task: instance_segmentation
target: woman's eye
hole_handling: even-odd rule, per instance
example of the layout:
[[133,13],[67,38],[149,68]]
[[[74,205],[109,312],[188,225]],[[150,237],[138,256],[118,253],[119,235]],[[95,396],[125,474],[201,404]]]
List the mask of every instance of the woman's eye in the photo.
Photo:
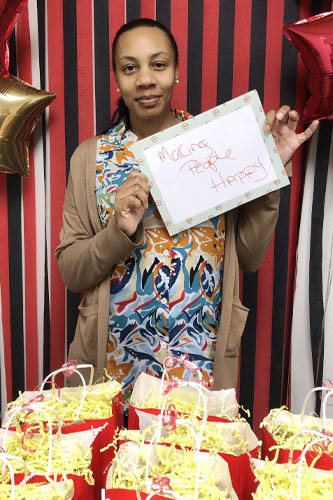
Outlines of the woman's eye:
[[128,65],[130,66],[126,66],[124,69],[124,72],[127,73],[131,73],[135,71],[135,66],[133,65]]
[[158,70],[164,69],[166,65],[165,63],[160,62],[157,62],[153,63],[154,68]]

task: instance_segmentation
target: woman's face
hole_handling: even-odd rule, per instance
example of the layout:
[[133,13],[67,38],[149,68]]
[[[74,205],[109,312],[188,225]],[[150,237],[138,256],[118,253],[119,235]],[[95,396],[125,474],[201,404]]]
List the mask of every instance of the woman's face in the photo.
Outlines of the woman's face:
[[122,96],[129,111],[131,120],[137,121],[164,118],[170,111],[173,86],[179,72],[175,64],[175,55],[167,35],[160,28],[150,27],[140,27],[126,32],[120,36],[116,48],[115,58],[116,72],[116,79]]

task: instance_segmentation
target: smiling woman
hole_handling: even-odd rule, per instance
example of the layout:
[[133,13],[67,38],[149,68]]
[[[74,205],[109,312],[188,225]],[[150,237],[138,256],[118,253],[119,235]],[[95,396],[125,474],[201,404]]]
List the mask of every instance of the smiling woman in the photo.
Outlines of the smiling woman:
[[[166,36],[161,30],[154,28],[138,28],[138,39],[133,39],[130,32],[125,33],[118,41],[116,52],[116,79],[125,103],[130,112],[133,132],[145,136],[151,135],[175,123],[176,119],[171,112],[171,102],[173,86],[177,77],[177,70],[172,49]],[[126,54],[133,54],[132,56]]]
[[[95,365],[95,379],[100,378],[105,368],[122,383],[125,398],[129,396],[137,376],[143,371],[161,377],[165,357],[187,354],[207,378],[214,374],[214,389],[234,387],[237,381],[239,347],[248,312],[239,299],[239,267],[254,272],[263,260],[277,221],[279,205],[279,191],[270,193],[229,212],[212,218],[197,226],[170,237],[150,193],[151,183],[141,171],[130,147],[137,140],[156,133],[191,117],[187,112],[171,108],[172,91],[178,76],[178,52],[175,40],[166,27],[151,19],[138,19],[120,27],[113,42],[113,67],[121,95],[118,108],[112,118],[109,130],[82,143],[73,155],[64,205],[60,244],[56,250],[60,271],[65,284],[73,291],[86,291],[79,307],[79,316],[74,339],[70,347],[69,358]],[[278,112],[270,111],[266,117],[265,128],[273,133],[283,164],[287,163],[298,146],[313,134],[317,124],[312,124],[304,133],[296,134],[298,113],[283,105]],[[188,370],[176,367],[171,370],[170,375],[190,377]]]
[[176,121],[171,112],[171,103],[172,91],[177,75],[174,53],[166,35],[160,30],[156,28],[144,28],[137,28],[137,38],[133,39],[130,32],[125,33],[119,40],[116,49],[115,57],[116,61],[116,79],[125,103],[130,112],[133,131],[142,134],[142,125],[148,121],[150,130],[147,130],[147,135],[157,132]]
[[[140,19],[128,23],[119,29],[114,39],[112,47],[112,63],[119,89],[122,95],[118,107],[113,116],[111,126],[117,125],[121,118],[121,109],[125,106],[131,114],[131,128],[140,139],[164,129],[178,121],[171,111],[171,102],[173,86],[178,82],[178,48],[173,36],[164,25],[150,19]],[[135,120],[140,120],[136,127]],[[132,31],[136,30],[134,38]]]

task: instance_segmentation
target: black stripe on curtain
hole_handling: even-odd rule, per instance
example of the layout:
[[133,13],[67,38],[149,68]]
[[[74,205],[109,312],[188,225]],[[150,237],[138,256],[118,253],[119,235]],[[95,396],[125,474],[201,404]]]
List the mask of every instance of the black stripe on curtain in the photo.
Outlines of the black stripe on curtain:
[[187,109],[191,114],[196,115],[201,112],[201,100],[202,78],[202,55],[203,33],[203,0],[191,0],[188,4],[188,54],[187,77]]
[[156,0],[156,19],[160,22],[162,23],[170,29],[171,29],[171,0]]
[[[46,36],[45,31],[46,27],[45,20],[45,0],[37,0],[38,33],[39,58],[40,76],[40,81],[41,89],[46,89]],[[43,151],[44,169],[45,171],[46,159],[46,136],[45,113],[43,113],[41,117],[42,123],[43,145]]]
[[45,0],[37,0],[37,6],[38,28],[39,55],[40,76],[41,84],[41,89],[45,89],[46,76],[45,53]]
[[109,4],[108,0],[94,0],[94,39],[95,45],[94,49],[95,63],[95,68],[99,69],[95,73],[95,98],[96,120],[96,129],[97,133],[107,129],[110,124],[110,65],[109,42]]
[[17,397],[20,390],[24,390],[25,386],[25,366],[24,343],[23,293],[22,262],[22,235],[21,212],[22,208],[21,197],[21,185],[22,179],[18,174],[12,175],[7,174],[7,181],[8,217],[8,236],[9,258],[9,278],[10,288],[9,292],[10,300],[10,318],[11,340],[11,357],[13,373],[15,374],[12,381],[12,395],[8,394],[8,401]]
[[76,11],[76,1],[71,1],[63,0],[63,27],[64,49],[64,89],[65,123],[65,137],[66,159],[66,183],[68,179],[70,164],[70,158],[78,144],[78,88],[77,65],[77,34]]
[[23,300],[22,237],[21,213],[22,207],[21,198],[22,180],[20,176],[16,174],[14,175],[7,175],[8,225],[9,272],[9,278],[10,288],[9,292],[10,302],[10,319],[11,341],[11,357],[12,369],[14,374],[12,382],[12,394],[7,394],[8,401],[17,397],[20,390],[24,390],[25,386],[24,324],[23,311]]
[[[325,11],[323,10],[326,10],[324,4],[325,4],[324,0],[312,0],[312,15],[316,15],[321,13]],[[329,10],[329,9],[330,8],[326,9]]]
[[[241,345],[240,388],[240,403],[251,412],[251,425],[253,420],[254,394],[256,355],[257,305],[258,279],[258,273],[247,273],[243,272],[243,302],[250,310]],[[251,30],[250,63],[249,80],[249,90],[257,89],[261,99],[263,102],[264,94],[265,59],[266,51],[266,27],[267,9],[266,4],[258,0],[252,0]]]
[[136,19],[141,17],[141,5],[140,0],[126,0],[126,22]]
[[[6,176],[7,182],[8,216],[8,242],[9,252],[10,314],[11,342],[11,357],[13,373],[15,374],[12,381],[12,394],[7,395],[8,402],[18,396],[18,392],[24,390],[25,386],[25,362],[24,339],[23,298],[22,239],[22,223],[21,219],[22,203],[21,191],[22,189],[22,179],[20,175],[16,174]],[[16,76],[17,72],[16,41],[14,30],[9,40],[9,47],[10,59],[9,70],[10,74]]]
[[[286,291],[288,268],[289,221],[290,213],[290,186],[281,189],[280,194],[280,207],[279,216],[275,232],[274,253],[274,273],[273,296],[272,323],[271,358],[270,389],[270,408],[280,407],[282,403],[283,368],[284,362],[283,356],[284,352],[285,333]],[[295,101],[297,74],[297,51],[285,36],[283,36],[282,45],[280,98],[280,104],[288,104],[292,109],[295,105]],[[292,23],[299,19],[300,5],[292,0],[287,0],[285,3],[283,23]]]
[[[322,274],[323,226],[325,203],[325,198],[332,132],[332,121],[326,120],[320,122],[317,147],[312,208],[310,246],[309,279],[309,294],[310,328],[312,355],[314,386],[321,386],[323,381],[324,335],[323,322],[324,314]],[[319,391],[316,395],[316,405],[315,410],[318,415],[320,414],[321,402]]]
[[[64,84],[65,128],[66,170],[66,182],[68,178],[70,166],[70,159],[79,142],[78,119],[78,88],[77,65],[77,6],[76,1],[71,1],[63,0],[63,21],[64,55]],[[66,317],[67,335],[67,351],[73,339],[78,316],[78,306],[80,302],[80,294],[75,294],[66,289],[67,311]]]
[[245,306],[250,309],[241,343],[240,381],[239,400],[241,405],[250,411],[249,423],[253,425],[254,388],[255,374],[256,333],[257,321],[256,323],[257,305],[257,295],[258,277],[257,273],[247,273],[243,272],[243,293],[242,300]]
[[233,64],[234,42],[234,32],[235,10],[235,0],[220,0],[219,11],[219,23],[218,46],[218,66],[217,99],[217,104],[220,104],[229,100],[232,98],[233,78]]
[[266,47],[266,35],[267,13],[267,3],[260,0],[252,0],[251,27],[250,67],[249,80],[249,90],[256,89],[263,103],[264,98],[264,83],[265,69]]

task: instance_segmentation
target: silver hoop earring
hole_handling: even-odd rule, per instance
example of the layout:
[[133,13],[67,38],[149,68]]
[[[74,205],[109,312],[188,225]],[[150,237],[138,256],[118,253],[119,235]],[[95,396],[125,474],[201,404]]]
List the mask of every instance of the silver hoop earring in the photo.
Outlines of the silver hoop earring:
[[117,92],[120,93],[120,89],[118,88],[117,87]]
[[176,79],[175,81],[175,85],[176,83],[178,85],[179,83],[179,79]]

